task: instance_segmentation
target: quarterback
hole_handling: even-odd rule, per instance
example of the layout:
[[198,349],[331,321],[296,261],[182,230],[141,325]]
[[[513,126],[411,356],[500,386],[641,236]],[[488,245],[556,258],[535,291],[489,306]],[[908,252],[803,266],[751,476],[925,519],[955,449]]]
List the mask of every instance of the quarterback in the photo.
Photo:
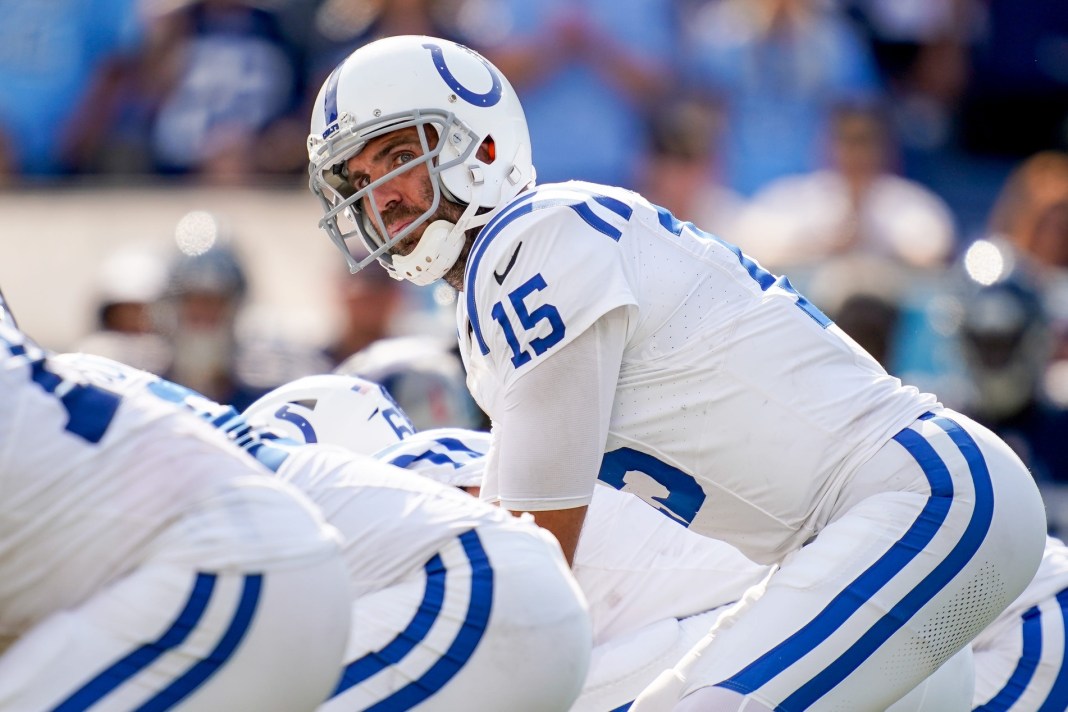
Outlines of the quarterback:
[[634,703],[633,710],[884,710],[962,649],[1023,590],[1039,566],[1045,534],[1044,505],[1029,473],[1008,447],[989,431],[893,377],[793,287],[733,246],[625,189],[581,182],[537,185],[523,109],[508,80],[482,56],[462,46],[432,37],[399,36],[356,49],[326,80],[314,105],[308,142],[311,187],[325,211],[320,223],[354,270],[376,260],[393,275],[422,285],[441,278],[458,290],[457,333],[471,392],[494,425],[482,496],[512,511],[533,513],[572,560],[596,483],[631,493],[681,527],[728,542],[757,563],[778,565],[763,595],[733,621],[700,641],[680,663],[663,672]]

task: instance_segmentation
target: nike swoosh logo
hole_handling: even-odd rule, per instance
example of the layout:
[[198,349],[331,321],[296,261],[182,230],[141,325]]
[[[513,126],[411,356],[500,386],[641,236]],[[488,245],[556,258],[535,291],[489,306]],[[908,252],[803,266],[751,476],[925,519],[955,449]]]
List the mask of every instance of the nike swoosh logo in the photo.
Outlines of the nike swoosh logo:
[[507,265],[502,273],[493,272],[493,276],[499,285],[503,285],[504,280],[515,264],[518,254],[523,243],[520,241],[517,246]]

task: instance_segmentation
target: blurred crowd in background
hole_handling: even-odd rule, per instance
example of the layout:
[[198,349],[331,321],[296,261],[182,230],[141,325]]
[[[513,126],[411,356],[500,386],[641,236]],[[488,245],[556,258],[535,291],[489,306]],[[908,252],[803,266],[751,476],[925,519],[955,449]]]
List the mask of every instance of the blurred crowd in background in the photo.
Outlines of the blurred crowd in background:
[[[525,106],[539,182],[580,179],[630,187],[779,271],[895,374],[992,427],[1020,452],[1041,484],[1068,485],[1068,261],[1068,3],[1059,0],[242,0],[0,0],[0,188],[66,190],[74,186],[210,185],[306,189],[306,135],[311,103],[325,77],[353,48],[394,34],[429,34],[457,40],[484,53],[510,78]],[[343,317],[334,338],[314,349],[239,338],[235,325],[252,275],[206,214],[192,209],[175,233],[198,237],[166,260],[129,248],[104,259],[97,329],[76,346],[133,362],[239,406],[286,378],[338,368],[387,380],[404,392],[398,374],[421,374],[405,407],[423,425],[478,425],[481,415],[465,395],[461,370],[447,338],[429,334],[408,311],[449,310],[452,299],[440,290],[420,298],[373,266],[348,280],[338,297]]]

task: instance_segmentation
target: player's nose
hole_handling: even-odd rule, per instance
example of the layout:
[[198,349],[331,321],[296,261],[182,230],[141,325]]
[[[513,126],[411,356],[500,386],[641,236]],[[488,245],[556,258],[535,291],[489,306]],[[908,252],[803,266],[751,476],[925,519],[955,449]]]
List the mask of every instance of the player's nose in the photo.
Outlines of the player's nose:
[[374,188],[371,192],[371,196],[379,210],[383,213],[385,213],[399,206],[403,201],[403,196],[396,180],[390,180]]

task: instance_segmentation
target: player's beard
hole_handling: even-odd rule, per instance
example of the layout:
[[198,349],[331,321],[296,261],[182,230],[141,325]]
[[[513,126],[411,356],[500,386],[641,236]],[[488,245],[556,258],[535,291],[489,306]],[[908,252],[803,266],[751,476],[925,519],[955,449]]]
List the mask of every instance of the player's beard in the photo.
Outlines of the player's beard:
[[[384,225],[394,224],[408,218],[415,219],[423,215],[433,202],[434,198],[434,192],[428,180],[420,196],[421,200],[421,206],[413,205],[402,205],[381,214]],[[435,213],[422,222],[422,227],[425,231],[425,227],[438,220],[444,220],[455,224],[463,214],[464,206],[449,200],[443,193]],[[418,240],[411,240],[410,236],[390,249],[392,254],[407,255],[413,251]]]
[[[464,245],[458,258],[441,279],[457,290],[461,292],[467,258],[474,238],[478,232],[478,227],[467,231]],[[438,207],[434,213],[423,222],[423,228],[438,220],[444,220],[454,224],[459,221],[465,209],[463,205],[452,201],[442,194]],[[382,214],[383,221],[387,224],[409,218],[418,218],[426,211],[426,207],[421,208],[405,205]],[[404,240],[389,251],[394,254],[408,255],[416,248],[417,240],[409,242]],[[433,190],[428,181],[421,195],[423,205],[428,206],[433,203]]]
[[465,236],[465,242],[457,259],[442,278],[448,284],[458,292],[462,292],[468,257],[471,248],[480,228],[473,228],[468,230]]

